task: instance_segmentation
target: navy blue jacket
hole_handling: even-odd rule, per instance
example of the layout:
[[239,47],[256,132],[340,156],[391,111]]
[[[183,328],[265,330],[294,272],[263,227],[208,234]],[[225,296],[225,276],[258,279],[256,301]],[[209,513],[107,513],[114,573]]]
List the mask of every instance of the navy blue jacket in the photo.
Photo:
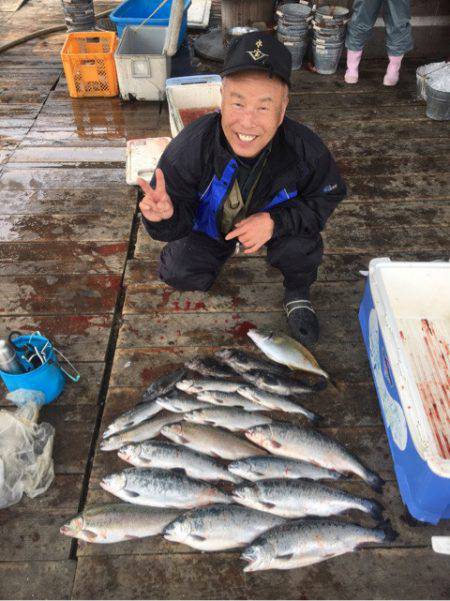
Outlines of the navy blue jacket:
[[[331,155],[319,137],[305,126],[285,117],[273,138],[271,150],[247,211],[247,216],[259,212],[268,211],[275,223],[273,238],[296,235],[308,237],[317,237],[333,211],[346,194],[346,188]],[[233,185],[238,167],[236,160],[225,143],[220,123],[220,113],[212,113],[204,116],[190,124],[177,135],[164,151],[158,165],[164,173],[167,191],[174,205],[174,214],[170,219],[155,223],[143,219],[147,231],[155,240],[172,241],[186,236],[193,230],[202,232],[220,241],[225,240],[220,230],[222,205]]]

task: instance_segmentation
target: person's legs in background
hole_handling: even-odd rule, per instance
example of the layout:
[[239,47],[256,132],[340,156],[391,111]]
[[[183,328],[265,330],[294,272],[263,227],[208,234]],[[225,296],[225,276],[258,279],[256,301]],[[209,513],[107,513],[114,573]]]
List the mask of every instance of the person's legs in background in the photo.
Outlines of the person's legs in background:
[[386,29],[386,44],[389,62],[383,81],[384,86],[394,86],[398,83],[401,64],[404,54],[413,48],[413,41],[410,20],[410,0],[384,0],[384,18]]
[[319,325],[318,320],[310,300],[310,287],[317,278],[317,271],[322,259],[323,251],[323,244],[321,236],[314,238],[288,236],[269,241],[267,245],[267,260],[270,265],[279,269],[283,273],[285,290],[284,299],[284,307],[290,328],[293,336],[302,343],[306,345],[314,344],[319,338]]
[[351,19],[347,27],[347,32],[345,45],[347,49],[347,69],[344,77],[347,84],[356,84],[358,80],[359,74],[358,70],[364,46],[371,34],[376,20],[379,14],[383,0],[355,0]]

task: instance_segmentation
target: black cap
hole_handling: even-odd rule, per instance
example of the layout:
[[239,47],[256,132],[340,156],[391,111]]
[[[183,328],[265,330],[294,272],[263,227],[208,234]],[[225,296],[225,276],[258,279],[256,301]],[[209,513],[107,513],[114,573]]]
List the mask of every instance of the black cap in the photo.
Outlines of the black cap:
[[275,75],[282,79],[290,87],[290,79],[292,59],[291,54],[287,48],[269,32],[254,31],[243,35],[233,40],[229,47],[225,58],[224,65],[221,75],[224,76],[243,71],[254,70],[265,71],[271,76]]

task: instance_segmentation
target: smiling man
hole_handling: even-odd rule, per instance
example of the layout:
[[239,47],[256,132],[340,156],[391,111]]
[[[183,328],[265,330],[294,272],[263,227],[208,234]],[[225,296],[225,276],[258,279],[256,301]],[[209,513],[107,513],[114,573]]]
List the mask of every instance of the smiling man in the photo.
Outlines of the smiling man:
[[153,238],[169,242],[163,250],[160,258],[159,275],[162,280],[180,290],[208,290],[215,281],[223,264],[235,251],[237,242],[244,247],[243,252],[250,255],[266,244],[268,264],[280,269],[284,277],[284,307],[293,336],[307,345],[317,341],[319,333],[318,321],[310,300],[310,286],[316,279],[323,252],[321,232],[328,218],[347,192],[332,157],[320,138],[304,126],[286,117],[291,71],[291,56],[288,50],[269,33],[253,32],[240,37],[230,48],[224,64],[221,112],[206,115],[187,126],[168,146],[161,157],[152,186],[140,179],[144,196],[140,204],[144,225]]

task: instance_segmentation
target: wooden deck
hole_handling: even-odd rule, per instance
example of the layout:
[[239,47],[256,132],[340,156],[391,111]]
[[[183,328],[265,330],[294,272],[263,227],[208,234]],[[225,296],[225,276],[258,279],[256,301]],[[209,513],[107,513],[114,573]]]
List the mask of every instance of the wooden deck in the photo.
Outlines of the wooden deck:
[[[231,259],[211,294],[175,292],[157,281],[156,266],[160,244],[149,239],[139,224],[136,191],[125,184],[124,147],[128,138],[169,135],[168,112],[154,103],[122,104],[119,99],[69,99],[59,57],[63,34],[26,43],[0,55],[0,335],[14,329],[43,331],[81,369],[81,383],[68,386],[61,399],[44,409],[41,417],[55,425],[55,482],[45,495],[0,512],[0,598],[301,599],[305,598],[444,599],[450,596],[449,558],[432,553],[430,535],[450,533],[449,523],[434,527],[411,524],[400,501],[388,447],[358,323],[357,310],[365,282],[359,273],[374,256],[413,260],[448,258],[450,249],[449,126],[426,119],[424,105],[415,101],[415,62],[406,64],[399,87],[386,90],[381,84],[384,65],[380,61],[364,62],[359,86],[345,87],[341,75],[323,77],[303,70],[295,74],[289,114],[311,126],[330,145],[349,184],[350,194],[330,221],[325,233],[326,255],[313,295],[322,324],[322,338],[313,352],[331,374],[334,385],[317,397],[317,411],[326,416],[324,427],[381,473],[388,483],[381,499],[399,537],[391,547],[368,549],[301,570],[244,575],[238,553],[202,554],[155,538],[116,545],[79,547],[58,532],[62,522],[89,504],[111,498],[97,486],[101,476],[121,465],[115,454],[97,452],[98,435],[115,415],[133,406],[151,380],[189,358],[225,345],[246,345],[248,324],[286,329],[281,309],[282,284],[279,273],[266,265],[263,256]],[[62,20],[59,0],[30,0],[19,12],[0,11],[2,43],[29,31],[36,22],[40,28]],[[347,483],[350,490],[368,493],[357,481]],[[96,2],[98,12],[108,4]]]

